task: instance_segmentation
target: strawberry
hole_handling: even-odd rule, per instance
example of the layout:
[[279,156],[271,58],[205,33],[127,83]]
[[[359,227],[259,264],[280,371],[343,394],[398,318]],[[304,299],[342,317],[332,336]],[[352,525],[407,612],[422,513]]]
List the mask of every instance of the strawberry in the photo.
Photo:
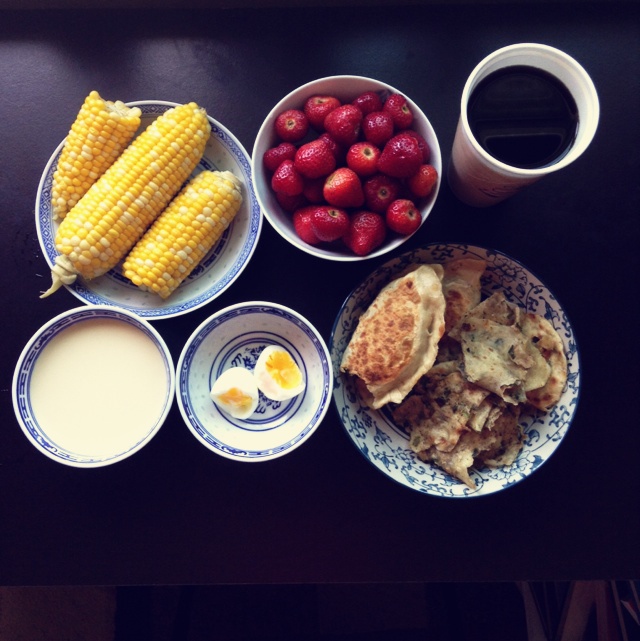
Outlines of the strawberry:
[[294,228],[298,236],[305,242],[310,245],[316,245],[322,241],[316,236],[311,224],[312,215],[316,208],[316,206],[305,206],[294,211],[292,217]]
[[341,101],[334,96],[328,95],[315,95],[308,98],[305,102],[303,110],[311,126],[318,131],[324,131],[324,119],[328,113],[341,105]]
[[296,148],[292,143],[287,142],[283,142],[278,145],[267,150],[263,156],[263,161],[267,170],[274,172],[281,163],[282,161],[287,159],[292,160],[295,158]]
[[380,155],[380,149],[371,143],[367,142],[357,142],[352,145],[347,152],[346,159],[347,166],[360,176],[364,177],[373,175],[377,170],[377,161]]
[[364,202],[364,195],[360,179],[356,173],[347,167],[340,167],[333,172],[326,180],[324,185],[323,192],[324,198],[328,204],[341,208],[358,207],[362,206]]
[[398,196],[400,192],[401,185],[399,180],[385,174],[377,174],[364,181],[363,188],[366,207],[370,210],[377,213],[384,213],[388,207]]
[[275,192],[279,192],[287,196],[295,196],[301,194],[304,186],[303,179],[299,172],[295,169],[294,162],[290,160],[284,160],[275,171],[272,177],[271,184],[272,188]]
[[294,109],[289,109],[281,113],[277,116],[274,124],[275,132],[282,141],[291,142],[297,142],[306,136],[309,128],[309,122],[306,116],[302,110]]
[[412,194],[416,197],[420,198],[428,196],[432,191],[437,181],[438,177],[437,171],[432,165],[426,164],[422,164],[416,173],[407,180],[407,185]]
[[362,124],[362,130],[364,139],[382,148],[393,135],[395,130],[392,116],[389,113],[381,111],[375,111],[364,116]]
[[391,176],[399,178],[407,178],[417,172],[423,160],[423,153],[416,138],[411,135],[407,132],[401,132],[390,139],[384,147],[378,161],[378,170]]
[[324,175],[321,177],[312,179],[306,178],[304,179],[303,194],[308,202],[318,204],[324,202],[323,190],[325,179]]
[[387,230],[385,221],[383,216],[377,213],[364,210],[360,210],[352,215],[349,228],[343,237],[343,241],[349,249],[359,256],[365,256],[369,254],[383,243],[386,237]]
[[347,232],[350,222],[349,216],[345,210],[340,208],[328,206],[318,206],[313,211],[311,215],[311,228],[319,240],[327,242],[332,242],[339,239]]
[[400,94],[393,93],[388,96],[384,103],[383,110],[392,116],[396,129],[406,129],[413,123],[413,114],[405,97]]
[[335,109],[328,114],[324,121],[324,126],[327,133],[340,145],[349,146],[357,141],[360,131],[363,114],[357,107],[351,104],[345,104]]
[[359,108],[364,116],[375,111],[381,111],[383,107],[383,103],[378,93],[371,91],[367,91],[356,97],[352,102],[352,104]]
[[408,134],[415,138],[418,142],[423,154],[423,162],[428,165],[430,158],[430,149],[428,144],[425,138],[420,134],[416,131],[411,129],[407,129],[404,133]]
[[421,214],[412,200],[406,199],[395,199],[389,206],[386,212],[385,218],[388,228],[397,233],[405,236],[414,233],[420,226],[422,222]]
[[323,132],[318,138],[318,140],[323,140],[327,145],[333,154],[336,159],[336,164],[343,164],[345,157],[346,153],[344,147],[336,142],[327,132]]
[[304,194],[288,195],[281,192],[274,192],[274,196],[283,210],[289,213],[293,212],[297,209],[308,204],[308,202]]
[[326,143],[322,140],[316,139],[300,146],[295,153],[294,166],[298,172],[307,178],[317,178],[328,175],[336,168],[336,159]]

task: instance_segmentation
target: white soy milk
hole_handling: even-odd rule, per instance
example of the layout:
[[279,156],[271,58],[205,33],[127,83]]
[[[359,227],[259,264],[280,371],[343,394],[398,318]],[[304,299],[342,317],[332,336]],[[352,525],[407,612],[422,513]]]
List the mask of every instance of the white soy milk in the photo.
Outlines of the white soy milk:
[[46,345],[34,366],[31,381],[31,401],[34,414],[48,440],[54,445],[80,455],[101,458],[112,456],[129,450],[148,434],[162,414],[169,384],[162,355],[150,338],[130,324],[111,319],[85,319],[60,332]]

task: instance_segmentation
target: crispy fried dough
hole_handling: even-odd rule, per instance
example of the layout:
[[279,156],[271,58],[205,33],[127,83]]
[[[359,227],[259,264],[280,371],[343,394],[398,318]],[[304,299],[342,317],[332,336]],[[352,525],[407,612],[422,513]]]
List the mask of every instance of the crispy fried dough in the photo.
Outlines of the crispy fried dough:
[[481,284],[480,279],[486,268],[486,261],[473,258],[462,258],[444,263],[444,275],[442,283],[446,304],[445,317],[446,331],[452,329],[466,313],[478,305],[481,300]]
[[430,369],[435,360],[440,339],[444,332],[444,320],[445,302],[441,284],[442,270],[440,266],[420,265],[386,285],[362,316],[344,353],[340,369],[360,379],[368,391],[363,400],[371,407],[376,409],[390,402],[398,403],[402,401],[422,375]]
[[530,343],[539,353],[548,366],[549,372],[543,384],[534,386],[533,382],[526,392],[527,401],[536,408],[547,411],[560,400],[567,378],[567,361],[562,342],[558,334],[549,321],[543,317],[529,312],[523,318],[521,323],[523,334],[529,339]]

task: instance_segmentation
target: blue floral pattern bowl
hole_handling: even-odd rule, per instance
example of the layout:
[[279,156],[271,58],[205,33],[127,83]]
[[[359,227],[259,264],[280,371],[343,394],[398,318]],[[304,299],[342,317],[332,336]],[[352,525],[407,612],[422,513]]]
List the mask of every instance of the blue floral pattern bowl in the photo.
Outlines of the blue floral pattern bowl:
[[[249,156],[235,136],[222,125],[210,117],[211,135],[202,158],[194,173],[204,170],[230,170],[242,181],[244,201],[233,222],[202,262],[166,301],[152,293],[140,290],[122,275],[119,266],[99,278],[89,281],[80,278],[66,288],[85,304],[106,304],[126,309],[151,320],[175,317],[201,307],[214,299],[228,289],[244,270],[253,254],[260,236],[263,218],[254,190]],[[53,176],[63,146],[64,140],[54,152],[45,168],[39,184],[35,207],[36,225],[40,245],[48,265],[52,267],[58,253],[55,246],[55,239],[58,223],[53,220],[51,197]],[[126,104],[139,107],[142,112],[142,129],[177,103],[161,101],[139,101]]]
[[[277,304],[257,301],[238,304],[226,308],[209,317],[197,328],[186,342],[177,365],[176,389],[178,404],[184,420],[193,435],[205,446],[221,456],[240,461],[261,461],[274,459],[290,452],[306,441],[319,426],[330,405],[333,382],[333,375],[328,348],[316,329],[296,311]],[[219,409],[210,398],[211,386],[224,370],[238,366],[253,370],[259,355],[267,345],[279,345],[289,352],[302,372],[306,382],[305,391],[288,401],[273,401],[260,394],[258,407],[249,419],[236,419]]]
[[[458,498],[487,495],[507,488],[527,478],[553,454],[567,433],[577,407],[580,385],[580,367],[578,350],[573,330],[565,312],[554,295],[538,278],[516,260],[498,251],[462,244],[431,244],[404,254],[383,264],[349,295],[338,314],[333,328],[329,346],[333,365],[335,382],[333,399],[343,425],[358,450],[374,467],[401,484],[423,493],[435,496]],[[495,469],[472,470],[472,476],[477,486],[474,491],[432,464],[421,461],[410,449],[407,434],[393,423],[390,412],[384,409],[372,410],[361,403],[351,379],[339,371],[342,355],[362,313],[366,310],[382,287],[412,263],[421,262],[441,263],[461,257],[475,257],[487,260],[487,268],[482,281],[483,295],[488,296],[497,291],[502,291],[508,300],[550,321],[562,339],[568,363],[568,381],[559,403],[548,412],[527,412],[520,420],[525,436],[523,449],[512,466]]]

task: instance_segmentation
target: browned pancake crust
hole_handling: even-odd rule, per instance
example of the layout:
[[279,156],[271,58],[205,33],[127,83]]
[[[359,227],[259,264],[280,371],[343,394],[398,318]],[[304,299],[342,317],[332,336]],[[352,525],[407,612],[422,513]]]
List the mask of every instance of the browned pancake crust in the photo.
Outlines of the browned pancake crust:
[[351,353],[350,372],[360,378],[367,384],[381,384],[395,379],[410,360],[416,332],[417,319],[415,311],[420,302],[420,297],[411,279],[399,284],[390,297],[385,297],[378,301],[378,308],[375,314],[366,314],[361,317],[359,324],[360,339],[355,350]]

